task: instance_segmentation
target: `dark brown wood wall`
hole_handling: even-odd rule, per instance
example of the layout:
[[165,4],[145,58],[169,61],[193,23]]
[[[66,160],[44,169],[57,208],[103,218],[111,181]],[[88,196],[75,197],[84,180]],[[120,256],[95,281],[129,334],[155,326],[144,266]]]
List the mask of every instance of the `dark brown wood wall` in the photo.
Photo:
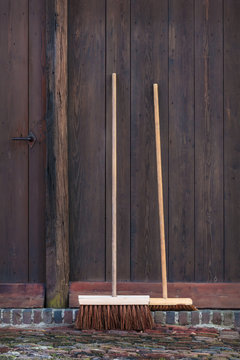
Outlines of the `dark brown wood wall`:
[[111,72],[117,72],[118,121],[118,279],[130,281],[154,281],[160,279],[159,242],[157,207],[157,190],[152,87],[153,82],[159,82],[159,90],[164,180],[165,222],[167,236],[168,272],[170,281],[228,282],[240,281],[240,250],[238,243],[240,228],[240,141],[239,103],[240,87],[240,1],[234,0],[69,0],[68,19],[68,45],[69,89],[68,122],[70,221],[70,280],[75,281],[110,280],[111,265]]
[[[28,1],[11,3],[7,1],[2,1],[0,5],[0,25],[1,39],[0,43],[1,53],[0,63],[1,71],[1,84],[0,91],[1,101],[0,105],[1,117],[1,129],[0,134],[1,154],[1,168],[0,175],[1,194],[0,198],[1,204],[1,215],[0,219],[1,239],[1,249],[0,278],[2,282],[13,281],[28,281],[28,171],[28,146],[25,144],[17,144],[9,140],[19,132],[20,136],[24,134],[28,135],[28,25]],[[10,225],[14,222],[14,226]],[[17,260],[21,258],[21,262]]]
[[[45,33],[46,23],[45,0],[0,0],[0,7],[0,189],[0,246],[1,250],[0,265],[0,283],[33,282],[45,282],[45,155],[46,151],[45,136],[46,81],[45,72]],[[34,133],[37,139],[33,147],[24,141],[12,141],[12,137],[26,137],[30,131]]]

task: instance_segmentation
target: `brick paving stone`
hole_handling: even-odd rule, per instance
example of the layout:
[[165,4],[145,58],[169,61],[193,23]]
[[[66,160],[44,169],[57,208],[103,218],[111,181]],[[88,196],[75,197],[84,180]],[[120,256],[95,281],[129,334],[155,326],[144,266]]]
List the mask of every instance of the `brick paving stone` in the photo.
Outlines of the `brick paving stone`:
[[2,312],[2,322],[5,324],[10,324],[11,318],[11,311],[8,309],[3,309]]
[[234,312],[234,324],[236,328],[240,328],[240,311],[236,311],[238,312]]
[[171,324],[169,325],[174,324],[175,324],[175,312],[173,311],[167,311],[166,314],[166,324]]
[[191,314],[191,323],[194,327],[194,325],[198,325],[199,323],[199,312],[197,311],[192,311]]
[[43,322],[47,324],[51,324],[52,322],[52,309],[43,309]]
[[60,310],[54,310],[54,321],[57,325],[58,324],[62,323],[62,311]]
[[94,331],[77,331],[70,327],[55,328],[50,330],[12,329],[0,329],[0,360],[2,355],[7,359],[17,358],[22,359],[62,359],[79,358],[92,360],[105,359],[170,359],[174,360],[179,359],[198,359],[202,360],[215,359],[227,360],[240,359],[240,343],[239,339],[232,339],[240,333],[231,330],[221,331],[216,329],[192,328],[180,326],[172,326],[163,326],[156,331],[136,332],[112,331],[100,332]]
[[223,339],[223,338],[228,339],[240,339],[240,336],[238,331],[224,330],[223,329],[220,333],[220,338]]
[[32,309],[26,309],[24,310],[23,311],[23,323],[26,324],[31,324],[32,322]]
[[16,309],[12,310],[12,321],[13,325],[19,325],[21,324],[22,310],[19,310]]
[[209,324],[210,320],[210,311],[208,310],[203,310],[202,313],[202,324]]
[[158,324],[165,325],[166,321],[166,312],[162,311],[156,311],[154,314],[154,320],[156,324]]
[[233,312],[231,311],[225,311],[224,314],[223,325],[227,326],[231,326],[233,322]]
[[221,325],[222,323],[221,312],[219,311],[213,311],[213,318],[212,320],[213,324],[217,325]]
[[75,321],[77,316],[78,310],[79,309],[75,309],[73,312],[73,321]]
[[33,320],[34,324],[38,324],[42,322],[43,321],[42,316],[42,310],[40,309],[35,309],[37,310],[33,310]]
[[67,324],[71,324],[73,321],[73,314],[72,310],[65,310],[64,313],[64,323]]
[[206,336],[194,336],[194,339],[197,341],[214,343],[216,340],[215,338]]
[[187,325],[189,324],[188,317],[188,312],[186,311],[181,311],[179,314],[179,324],[182,325]]

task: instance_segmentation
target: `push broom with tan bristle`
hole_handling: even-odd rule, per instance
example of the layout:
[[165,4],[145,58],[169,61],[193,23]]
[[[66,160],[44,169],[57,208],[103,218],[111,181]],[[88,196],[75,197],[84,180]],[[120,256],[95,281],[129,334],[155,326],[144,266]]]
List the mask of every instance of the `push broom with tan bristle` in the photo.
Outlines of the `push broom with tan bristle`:
[[162,280],[162,298],[150,298],[150,308],[152,311],[156,311],[160,310],[165,311],[171,310],[180,311],[180,310],[193,311],[197,310],[193,303],[191,298],[168,298],[167,285],[166,257],[165,240],[164,214],[163,197],[162,165],[161,156],[160,124],[159,117],[159,111],[158,88],[158,84],[153,84],[154,104],[155,131],[156,154],[157,168],[158,195],[158,211],[159,215],[160,237],[161,258]]
[[117,295],[117,136],[116,87],[116,75],[114,72],[112,75],[112,295],[110,296],[81,295],[78,297],[79,303],[79,310],[77,315],[75,327],[80,330],[86,329],[105,330],[115,329],[126,330],[143,330],[152,328],[153,322],[150,309],[149,308],[149,296],[140,296],[136,295],[132,296],[124,295],[121,296]]

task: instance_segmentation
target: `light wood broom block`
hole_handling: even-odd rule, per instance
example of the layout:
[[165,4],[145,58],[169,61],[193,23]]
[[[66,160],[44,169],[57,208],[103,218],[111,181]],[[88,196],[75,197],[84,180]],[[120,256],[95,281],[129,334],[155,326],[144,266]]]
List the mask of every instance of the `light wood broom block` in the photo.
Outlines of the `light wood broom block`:
[[78,296],[79,304],[80,305],[149,305],[150,297],[148,296],[126,296],[122,295],[114,297],[112,296],[108,296],[80,295],[82,296]]
[[192,305],[193,303],[191,298],[156,298],[150,298],[150,301],[149,305]]

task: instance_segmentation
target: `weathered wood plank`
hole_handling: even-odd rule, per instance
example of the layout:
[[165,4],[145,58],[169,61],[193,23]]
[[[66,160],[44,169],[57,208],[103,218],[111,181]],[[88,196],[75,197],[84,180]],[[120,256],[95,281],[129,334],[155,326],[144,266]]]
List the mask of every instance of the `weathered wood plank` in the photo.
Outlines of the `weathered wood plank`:
[[0,215],[0,231],[1,245],[0,268],[0,282],[12,282],[16,281],[23,282],[28,282],[28,145],[26,142],[12,141],[12,137],[28,136],[28,1],[2,0],[0,4],[0,101],[0,121],[1,125],[0,138],[0,202],[1,206]]
[[78,297],[79,305],[148,305],[149,303],[149,296],[144,296],[140,295],[140,296],[119,295],[115,296],[109,295],[105,296],[101,295],[100,296],[92,295],[79,295]]
[[170,0],[169,3],[169,279],[176,281],[192,281],[194,278],[194,15],[194,0]]
[[107,46],[106,51],[106,278],[111,281],[111,169],[111,144],[112,124],[111,89],[111,75],[114,71],[117,75],[117,147],[118,151],[117,158],[117,255],[117,277],[121,280],[130,280],[130,0],[108,0],[106,4],[106,15],[107,13],[106,26],[107,30],[106,37],[106,42]]
[[[167,190],[168,186],[168,89],[168,59],[167,55],[168,41],[168,1],[147,0],[132,0],[131,5],[131,280],[139,281],[160,279],[160,249],[157,198],[157,181],[153,109],[153,96],[152,83],[159,83],[162,144],[164,184],[164,197],[165,213],[168,214]],[[167,222],[167,216],[165,220],[166,234],[167,235]]]
[[[199,308],[225,309],[229,308],[234,309],[239,309],[239,304],[240,282],[236,283],[168,283],[168,297],[175,297],[192,298],[193,304]],[[78,295],[107,295],[111,293],[111,282],[70,282],[69,305],[71,307],[78,307]],[[152,297],[161,297],[160,289],[157,283],[125,282],[120,282],[118,285],[118,295],[149,295]]]
[[31,284],[33,283],[17,283],[13,284],[8,283],[0,284],[0,308],[40,308],[44,307],[44,298],[45,294],[44,285],[39,283]]
[[223,17],[223,0],[197,0],[195,3],[195,281],[203,281],[218,282],[224,280],[223,267],[223,161],[223,33],[222,29],[223,25],[222,21]]
[[[119,218],[120,264],[119,279],[129,279],[129,262],[131,261],[130,280],[156,280],[161,278],[158,251],[158,236],[154,134],[152,99],[152,82],[158,82],[160,91],[160,111],[163,143],[163,162],[166,229],[169,221],[169,280],[174,281],[239,281],[239,253],[236,234],[239,233],[238,189],[239,171],[238,141],[239,137],[238,108],[238,25],[237,19],[239,8],[237,0],[225,1],[223,14],[223,0],[169,0],[169,28],[168,23],[168,1],[120,0],[105,2],[107,19],[103,13],[104,3],[91,1],[69,1],[71,14],[69,18],[77,31],[72,30],[71,40],[74,50],[69,52],[72,94],[70,98],[71,106],[69,113],[71,177],[71,234],[75,234],[71,252],[73,257],[72,280],[104,280],[104,268],[106,260],[106,278],[110,279],[110,263],[111,252],[108,245],[111,235],[109,209],[111,190],[108,185],[111,173],[109,152],[101,152],[105,145],[107,150],[111,147],[110,138],[110,73],[115,70],[118,74],[118,96],[122,135],[119,140],[120,152],[119,157],[120,191]],[[97,170],[92,173],[94,167],[92,158],[88,161],[94,141],[99,142]],[[131,205],[131,241],[128,245],[129,219],[127,214]],[[223,104],[223,66],[224,70],[224,94],[225,122],[223,130],[222,108]],[[127,175],[129,160],[127,156],[129,140],[130,144],[130,181]],[[94,116],[98,119],[96,137],[92,125]],[[225,221],[223,226],[223,189],[225,193]],[[105,85],[106,89],[106,130],[104,124]],[[131,122],[129,139],[129,109],[131,105]],[[105,81],[104,54],[106,54],[106,86]],[[104,242],[104,230],[107,234],[107,248]],[[168,207],[168,169],[169,173],[169,212]],[[131,20],[131,39],[127,29]],[[130,186],[131,190],[130,204],[127,193]],[[168,66],[169,70],[169,96],[168,100]],[[132,71],[130,84],[128,78],[130,69]],[[106,184],[103,173],[106,164]],[[223,45],[223,17],[225,28]],[[96,248],[98,255],[91,257]],[[90,91],[90,81],[95,89]],[[91,186],[97,178],[97,186]],[[107,209],[103,206],[106,197]],[[168,130],[168,108],[170,117]],[[224,163],[224,183],[222,177]],[[132,253],[129,261],[127,253]],[[91,75],[96,68],[97,74]],[[99,82],[103,85],[99,91]],[[106,230],[104,227],[106,214]],[[129,105],[129,91],[131,96]],[[89,255],[92,261],[90,266]]]
[[105,0],[74,0],[69,3],[69,59],[69,105],[68,109],[69,137],[69,172],[70,206],[70,238],[71,280],[105,280],[105,156],[105,52]]
[[46,109],[46,79],[45,72],[46,22],[46,4],[45,0],[29,0],[29,95],[29,130],[33,132],[37,138],[37,142],[35,143],[33,148],[29,150],[29,282],[45,282],[45,203],[45,180],[46,158],[46,139],[45,141],[46,131],[45,117]]
[[225,281],[239,281],[240,277],[240,248],[239,244],[240,224],[240,156],[240,122],[239,118],[240,110],[240,45],[240,2],[236,0],[229,0],[224,2],[224,190],[225,220],[224,224],[225,228]]
[[47,63],[48,69],[47,100],[47,116],[46,120],[47,124],[47,208],[46,263],[46,299],[48,307],[66,307],[68,299],[69,263],[69,238],[68,185],[68,156],[67,113],[67,86],[68,82],[67,69],[67,10],[68,8],[66,0],[47,0]]

